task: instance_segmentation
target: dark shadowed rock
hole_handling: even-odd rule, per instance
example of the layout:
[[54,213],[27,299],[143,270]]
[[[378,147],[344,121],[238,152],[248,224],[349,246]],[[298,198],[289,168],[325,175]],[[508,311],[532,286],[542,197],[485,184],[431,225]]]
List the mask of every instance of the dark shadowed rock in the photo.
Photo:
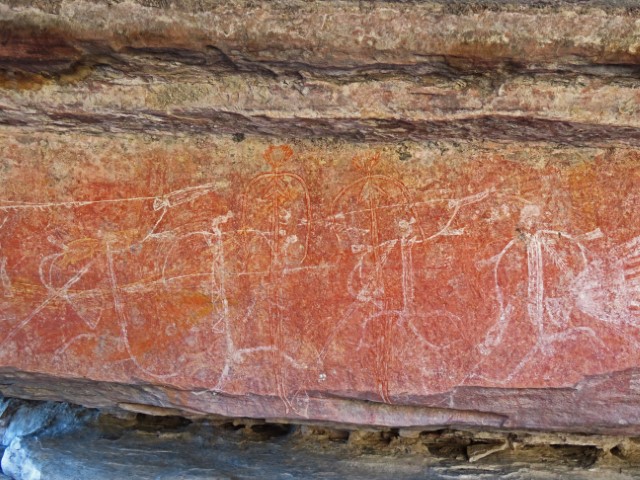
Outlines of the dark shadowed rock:
[[433,480],[477,478],[515,480],[564,478],[574,480],[606,479],[623,480],[634,478],[638,471],[633,462],[639,458],[637,445],[625,438],[546,434],[448,431],[416,431],[416,436],[392,430],[347,431],[318,426],[297,426],[239,419],[234,421],[189,421],[178,417],[118,416],[96,415],[92,412],[66,431],[49,431],[16,438],[5,453],[2,463],[5,472],[17,480],[45,479],[50,480],[103,480],[118,478],[145,479],[300,479],[318,478],[335,479],[428,479]]

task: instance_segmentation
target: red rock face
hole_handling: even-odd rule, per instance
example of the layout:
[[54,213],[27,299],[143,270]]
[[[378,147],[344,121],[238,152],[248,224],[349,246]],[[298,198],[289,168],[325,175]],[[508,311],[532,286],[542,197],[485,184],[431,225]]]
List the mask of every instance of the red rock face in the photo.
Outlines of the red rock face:
[[[313,417],[313,397],[332,396],[401,405],[422,405],[424,398],[463,387],[508,388],[568,388],[588,377],[640,367],[640,160],[635,150],[562,150],[496,146],[471,155],[472,149],[427,150],[411,146],[411,158],[403,162],[392,148],[345,145],[184,142],[82,139],[76,143],[50,136],[45,147],[26,138],[4,142],[1,155],[0,262],[0,365],[49,375],[126,383],[139,382],[224,395],[278,397],[279,407],[264,407],[263,416]],[[255,414],[255,407],[242,407],[236,413]]]

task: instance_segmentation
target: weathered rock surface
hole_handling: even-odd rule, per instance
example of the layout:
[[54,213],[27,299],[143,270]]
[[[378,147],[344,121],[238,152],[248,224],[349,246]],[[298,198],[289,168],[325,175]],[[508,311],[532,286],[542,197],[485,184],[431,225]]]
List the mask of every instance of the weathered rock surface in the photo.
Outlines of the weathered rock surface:
[[538,140],[575,144],[640,143],[637,86],[640,40],[637,31],[638,9],[632,2],[561,2],[555,5],[542,2],[421,2],[278,1],[274,2],[162,1],[106,1],[0,2],[2,41],[0,45],[0,84],[4,88],[0,114],[0,123],[41,131],[68,131],[75,128],[90,132],[138,131],[148,133],[253,133],[290,137],[340,137],[359,141],[459,139]]
[[68,400],[96,407],[119,406],[130,410],[396,426],[461,425],[638,434],[640,428],[640,162],[638,9],[626,2],[504,2],[345,2],[304,2],[0,2],[0,393],[30,398]]
[[636,441],[621,437],[485,432],[398,430],[347,430],[265,423],[239,419],[232,422],[190,421],[177,417],[153,417],[130,415],[113,416],[62,405],[48,403],[40,406],[40,412],[49,411],[50,422],[36,432],[24,434],[13,439],[2,460],[3,470],[15,480],[70,480],[127,478],[138,479],[233,479],[256,478],[291,479],[326,478],[386,479],[390,476],[401,479],[553,479],[632,479],[637,475],[640,450]]

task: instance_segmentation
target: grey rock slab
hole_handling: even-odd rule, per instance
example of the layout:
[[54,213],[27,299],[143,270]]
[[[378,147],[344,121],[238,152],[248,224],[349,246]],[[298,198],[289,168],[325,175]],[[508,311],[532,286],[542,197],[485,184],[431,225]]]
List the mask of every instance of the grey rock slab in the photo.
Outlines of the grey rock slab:
[[2,463],[3,470],[17,480],[45,479],[50,480],[110,480],[115,478],[180,480],[219,479],[303,479],[316,478],[329,480],[346,478],[372,480],[393,478],[398,479],[507,479],[514,480],[559,478],[568,479],[636,479],[634,472],[626,473],[621,469],[607,469],[592,467],[577,467],[570,462],[550,463],[524,461],[514,462],[480,462],[472,464],[465,461],[443,460],[427,454],[380,454],[373,450],[353,450],[346,444],[310,444],[288,437],[259,441],[249,440],[235,432],[219,432],[214,435],[209,434],[144,432],[125,432],[121,437],[102,438],[94,433],[83,432],[44,438],[24,438],[14,440],[5,453]]
[[0,446],[6,447],[16,439],[38,433],[56,434],[64,432],[95,414],[92,411],[75,407],[65,403],[47,402],[26,402],[14,399],[11,405],[7,408],[0,424]]

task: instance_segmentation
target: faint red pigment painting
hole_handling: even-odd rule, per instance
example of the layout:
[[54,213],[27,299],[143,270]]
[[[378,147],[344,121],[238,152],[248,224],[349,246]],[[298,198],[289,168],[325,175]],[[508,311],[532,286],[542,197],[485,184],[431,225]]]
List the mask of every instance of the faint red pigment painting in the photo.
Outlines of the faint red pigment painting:
[[380,151],[354,151],[353,160],[323,168],[298,159],[292,146],[275,144],[240,168],[215,168],[208,179],[164,192],[162,165],[132,186],[88,182],[81,197],[28,202],[17,186],[19,176],[7,177],[0,212],[0,364],[44,372],[69,372],[104,380],[140,379],[231,394],[278,395],[288,411],[300,413],[310,391],[334,392],[392,404],[466,385],[494,387],[548,387],[568,385],[587,375],[640,366],[640,164],[635,156],[603,156],[567,165],[513,163],[496,154],[475,162],[411,164],[385,157]]

